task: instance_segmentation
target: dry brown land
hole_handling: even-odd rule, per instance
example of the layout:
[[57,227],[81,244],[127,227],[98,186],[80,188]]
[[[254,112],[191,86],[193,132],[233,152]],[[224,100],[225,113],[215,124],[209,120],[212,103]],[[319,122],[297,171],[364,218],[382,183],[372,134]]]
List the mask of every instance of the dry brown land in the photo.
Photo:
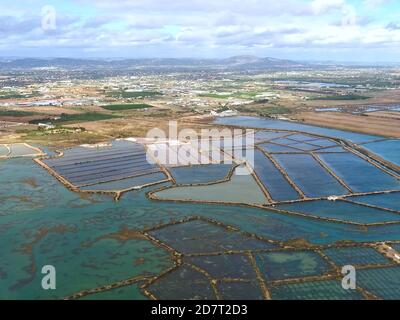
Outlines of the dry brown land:
[[[145,137],[148,131],[155,128],[161,129],[168,135],[168,128],[169,121],[177,121],[176,117],[168,116],[170,117],[138,117],[122,118],[91,122],[87,122],[79,123],[79,127],[82,127],[89,131],[116,138],[123,137]],[[185,128],[188,128],[196,130],[210,126],[206,123],[186,123],[178,120],[178,130]],[[67,125],[76,128],[77,124],[73,125]]]
[[304,112],[294,115],[292,118],[312,124],[346,130],[388,137],[393,137],[400,138],[400,127],[399,119],[394,117],[382,117],[377,113],[371,113],[367,115],[355,115],[347,113],[331,112]]
[[63,114],[76,114],[80,113],[80,111],[69,108],[62,107],[44,106],[39,106],[35,107],[31,107],[15,108],[11,108],[7,110],[21,111],[28,112],[32,112],[49,115],[55,115],[55,116]]
[[[308,107],[319,108],[327,107],[327,108],[339,106],[344,107],[342,106],[347,106],[351,111],[352,107],[375,104],[377,105],[394,104],[400,104],[400,90],[381,90],[383,91],[368,92],[364,94],[371,97],[370,99],[362,100],[307,100],[302,102]],[[364,95],[362,92],[360,95]]]
[[[365,116],[376,118],[381,118],[391,120],[400,120],[400,112],[392,111],[377,111],[379,112],[374,112],[365,114]],[[399,121],[399,125],[400,127],[400,123]]]

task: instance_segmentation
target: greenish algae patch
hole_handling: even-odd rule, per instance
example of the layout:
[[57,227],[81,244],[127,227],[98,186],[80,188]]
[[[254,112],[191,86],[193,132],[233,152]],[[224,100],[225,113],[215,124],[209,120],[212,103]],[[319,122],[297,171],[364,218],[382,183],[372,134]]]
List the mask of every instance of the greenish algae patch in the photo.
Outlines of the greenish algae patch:
[[237,169],[236,170],[229,181],[215,184],[192,186],[175,187],[167,189],[154,193],[153,195],[156,199],[165,200],[192,201],[231,203],[254,204],[262,205],[267,203],[267,199],[252,175],[239,175]]

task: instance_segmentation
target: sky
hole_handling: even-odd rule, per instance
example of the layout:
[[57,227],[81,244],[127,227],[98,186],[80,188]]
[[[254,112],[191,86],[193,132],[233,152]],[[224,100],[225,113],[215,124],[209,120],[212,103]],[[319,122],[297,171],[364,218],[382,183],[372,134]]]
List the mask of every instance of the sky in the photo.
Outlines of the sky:
[[400,62],[400,0],[169,0],[20,0],[16,1],[0,0],[0,57],[62,57],[85,58],[175,58],[187,57],[200,58],[224,58],[237,55],[250,55],[298,60],[340,61],[353,62]]

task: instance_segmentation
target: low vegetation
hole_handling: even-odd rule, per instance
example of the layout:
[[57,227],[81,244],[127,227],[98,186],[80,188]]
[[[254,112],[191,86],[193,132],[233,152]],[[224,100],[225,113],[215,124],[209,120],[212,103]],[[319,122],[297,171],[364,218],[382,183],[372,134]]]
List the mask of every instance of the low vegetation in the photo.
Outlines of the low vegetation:
[[127,91],[114,91],[112,92],[108,92],[106,95],[110,97],[119,98],[139,98],[152,97],[162,95],[162,93],[155,91],[133,91],[135,92]]
[[23,94],[16,92],[0,92],[0,99],[4,99],[2,100],[9,99],[21,99],[26,98],[37,97],[41,95],[41,94],[36,92],[29,94]]
[[309,100],[326,100],[330,101],[343,100],[366,100],[370,98],[371,97],[359,95],[353,94],[348,94],[346,95],[335,95],[331,96],[315,97],[314,97]]
[[152,108],[153,106],[146,104],[112,104],[114,105],[110,105],[102,106],[102,108],[107,110],[114,111],[131,110],[135,110]]
[[70,123],[79,122],[84,122],[97,121],[110,119],[114,118],[118,118],[120,116],[110,114],[106,114],[94,112],[86,112],[88,113],[74,114],[61,114],[59,117],[51,119],[52,118],[47,118],[38,120],[34,120],[29,123],[36,124],[42,122],[49,122],[55,124],[65,123],[70,122]]
[[23,117],[37,115],[37,113],[30,112],[26,111],[10,110],[0,110],[0,116],[18,117]]
[[231,94],[223,94],[209,93],[205,93],[203,94],[199,94],[199,97],[213,98],[216,99],[226,99],[232,96]]

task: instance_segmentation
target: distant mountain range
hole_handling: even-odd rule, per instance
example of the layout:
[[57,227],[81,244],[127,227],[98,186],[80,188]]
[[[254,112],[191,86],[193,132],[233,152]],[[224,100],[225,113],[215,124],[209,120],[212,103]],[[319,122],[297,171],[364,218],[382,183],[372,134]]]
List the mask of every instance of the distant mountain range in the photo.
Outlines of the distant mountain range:
[[88,69],[107,68],[131,68],[135,69],[143,67],[150,68],[204,68],[252,70],[261,69],[301,69],[310,67],[307,63],[303,63],[287,60],[268,58],[260,58],[253,56],[236,56],[231,58],[221,59],[204,59],[184,58],[130,59],[84,59],[62,58],[27,58],[19,59],[15,58],[3,59],[0,60],[0,69],[4,70],[17,69],[52,68],[58,68],[73,69],[77,68],[81,69],[90,68]]

